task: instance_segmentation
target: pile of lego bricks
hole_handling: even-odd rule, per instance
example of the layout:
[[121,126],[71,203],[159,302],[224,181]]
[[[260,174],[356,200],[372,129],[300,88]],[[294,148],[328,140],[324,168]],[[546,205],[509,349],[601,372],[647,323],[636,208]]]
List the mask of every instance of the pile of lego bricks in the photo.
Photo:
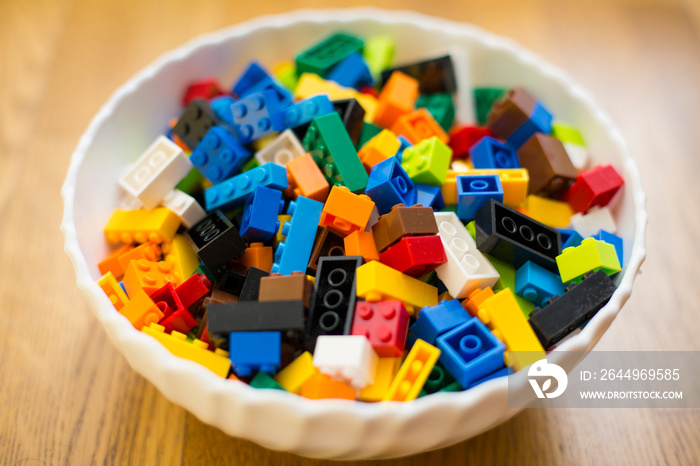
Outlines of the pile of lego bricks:
[[100,285],[117,309],[135,328],[157,339],[175,355],[200,363],[218,375],[256,387],[285,390],[309,398],[342,398],[365,401],[407,401],[439,391],[461,391],[528,366],[585,323],[610,300],[615,287],[611,278],[621,270],[624,248],[608,206],[624,183],[612,165],[591,166],[580,132],[554,120],[548,108],[524,89],[473,88],[463,75],[458,89],[454,70],[465,69],[464,54],[446,55],[396,67],[392,65],[394,45],[390,37],[360,38],[337,32],[269,72],[259,62],[250,63],[228,93],[214,78],[195,82],[184,91],[183,112],[118,181],[126,199],[109,220],[103,232],[115,249],[100,265]]

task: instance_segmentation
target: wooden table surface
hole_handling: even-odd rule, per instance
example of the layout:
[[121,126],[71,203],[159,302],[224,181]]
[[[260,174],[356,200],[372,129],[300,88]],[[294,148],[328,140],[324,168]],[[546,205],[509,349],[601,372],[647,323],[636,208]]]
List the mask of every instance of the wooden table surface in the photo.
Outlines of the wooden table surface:
[[[90,120],[114,89],[159,55],[196,36],[263,14],[282,12],[291,6],[283,3],[217,1],[206,6],[190,1],[0,0],[0,290],[0,463],[13,464],[137,464],[161,462],[165,464],[319,464],[323,462],[267,450],[250,442],[229,437],[170,402],[130,368],[123,357],[112,347],[76,289],[73,270],[64,254],[59,226],[63,208],[59,193],[72,151]],[[621,129],[638,161],[649,199],[648,258],[630,301],[597,346],[601,350],[699,350],[700,301],[697,233],[700,229],[697,201],[700,197],[698,110],[700,106],[700,12],[693,1],[558,0],[388,1],[385,8],[403,8],[472,23],[512,38],[569,72],[596,96]],[[478,437],[446,449],[384,463],[389,464],[521,464],[525,462],[552,464],[687,464],[700,462],[700,410],[587,410],[563,409],[559,410],[527,410],[510,421]],[[297,6],[324,7],[328,2],[311,0]],[[353,6],[361,2],[346,1],[335,6]]]

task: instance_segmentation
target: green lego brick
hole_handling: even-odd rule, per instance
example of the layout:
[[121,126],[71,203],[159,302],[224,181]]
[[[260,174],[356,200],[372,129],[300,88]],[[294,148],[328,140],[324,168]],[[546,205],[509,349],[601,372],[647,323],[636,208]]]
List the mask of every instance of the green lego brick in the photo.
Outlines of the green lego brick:
[[499,274],[500,278],[492,288],[495,293],[503,290],[506,288],[510,288],[521,310],[526,318],[527,318],[535,307],[533,303],[523,298],[515,293],[515,277],[516,271],[513,265],[486,254],[484,254],[491,264]]
[[441,208],[440,212],[453,212],[456,214],[458,210],[458,206],[456,205],[446,205],[442,210]]
[[454,121],[455,115],[455,109],[453,100],[451,94],[447,93],[435,93],[437,94],[425,95],[421,95],[417,100],[415,104],[415,108],[426,108],[428,111],[443,129],[447,132],[449,131]]
[[199,275],[203,274],[213,283],[215,279],[214,275],[207,269],[207,267],[202,264],[200,264],[195,270],[192,275],[196,275],[195,274]]
[[362,40],[356,37],[342,33],[337,33],[299,54],[295,59],[297,76],[307,72],[314,73],[322,77],[326,76],[331,68],[353,53],[362,51],[364,44]]
[[391,67],[395,49],[395,42],[391,36],[371,36],[365,42],[364,47],[363,56],[371,73],[375,80],[379,77],[382,71]]
[[284,388],[278,383],[268,374],[264,372],[258,372],[253,378],[250,383],[250,386],[261,389],[273,389],[280,390],[284,391]]
[[241,173],[242,172],[248,171],[257,167],[261,165],[260,164],[258,160],[254,157],[249,160],[249,161],[245,163],[241,169]]
[[361,131],[357,147],[355,148],[359,149],[367,142],[382,131],[382,128],[378,126],[368,122],[364,122]]
[[426,393],[431,394],[441,390],[455,381],[448,371],[438,363],[433,367],[423,388]]
[[196,193],[202,189],[201,185],[204,178],[200,171],[194,167],[175,187],[175,188],[188,194],[192,195]]
[[338,113],[334,113],[314,118],[303,140],[303,146],[313,157],[316,163],[320,168],[330,185],[346,186],[351,192],[358,192],[364,190],[368,181],[368,176],[359,158],[356,150]]
[[446,386],[440,390],[438,391],[443,392],[453,392],[462,391],[464,390],[459,384],[456,380]]
[[587,273],[602,270],[608,275],[613,275],[621,270],[621,268],[615,248],[612,244],[590,238],[585,238],[579,246],[566,248],[560,255],[555,258],[562,282],[567,283],[572,282],[579,283],[583,279],[583,275]]
[[564,143],[572,143],[580,146],[585,147],[584,141],[578,129],[559,122],[554,122],[552,125],[552,135],[559,140]]
[[473,92],[476,110],[476,114],[477,120],[480,125],[485,125],[487,120],[487,116],[490,111],[492,106],[495,101],[501,99],[507,91],[507,88],[476,87]]
[[448,170],[452,155],[452,149],[434,136],[404,150],[401,163],[403,168],[414,183],[421,183],[439,187],[445,183]]
[[467,224],[466,227],[467,230],[473,239],[476,240],[475,231],[475,221],[473,220]]

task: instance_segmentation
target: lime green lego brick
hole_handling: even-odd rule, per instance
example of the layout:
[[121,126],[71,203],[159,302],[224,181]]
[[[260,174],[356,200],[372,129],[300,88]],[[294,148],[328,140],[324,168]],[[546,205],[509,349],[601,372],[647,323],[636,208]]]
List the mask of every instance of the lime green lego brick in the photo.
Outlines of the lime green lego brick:
[[298,83],[298,76],[296,72],[296,66],[291,63],[279,67],[275,69],[274,73],[276,78],[286,87],[293,92],[296,88]]
[[488,113],[489,113],[494,102],[502,98],[508,90],[505,88],[483,87],[475,87],[473,92],[476,110],[476,116],[477,120],[480,125],[485,125],[487,120]]
[[563,283],[573,282],[577,283],[581,281],[585,273],[603,270],[608,276],[613,275],[621,270],[619,260],[614,245],[591,238],[585,238],[579,246],[566,248],[560,255],[556,257],[556,263]]
[[331,186],[337,185],[346,187],[353,192],[358,192],[364,190],[367,184],[368,176],[359,158],[356,150],[337,111],[330,114],[314,118],[303,140],[304,149],[309,152]]
[[250,386],[261,389],[273,389],[285,391],[283,387],[268,374],[264,372],[258,372],[253,378],[250,383]]
[[201,190],[201,185],[204,178],[200,171],[194,167],[175,187],[175,188],[188,194],[192,195],[196,193]]
[[441,141],[436,136],[422,141],[418,144],[405,149],[402,155],[402,166],[414,183],[421,183],[439,187],[445,183],[448,170],[452,155],[452,149]]
[[515,277],[516,271],[513,265],[486,254],[484,254],[491,264],[499,274],[500,278],[492,288],[495,293],[510,288],[523,314],[527,318],[535,307],[533,303],[523,298],[515,293]]
[[372,75],[376,79],[380,76],[381,72],[391,67],[393,60],[395,49],[395,42],[391,36],[371,36],[365,42],[364,47],[363,56]]
[[581,134],[578,129],[560,122],[554,122],[552,125],[552,135],[559,140],[564,143],[572,143],[580,146],[585,147],[585,144]]
[[467,224],[466,227],[467,230],[473,239],[476,240],[475,229],[475,221],[473,220]]
[[425,95],[421,95],[417,100],[415,104],[415,108],[426,108],[428,111],[443,129],[448,132],[452,126],[455,116],[455,109],[453,100],[451,94],[447,93],[435,93],[437,94]]
[[259,166],[260,166],[260,164],[258,160],[254,157],[249,160],[249,161],[245,163],[241,169],[241,172],[243,172],[251,170]]
[[296,66],[296,72],[298,76],[306,72],[314,73],[322,77],[326,76],[331,68],[353,53],[362,51],[364,43],[360,38],[343,33],[336,33],[298,55],[295,60]]
[[382,128],[374,124],[368,122],[364,122],[361,131],[358,143],[356,147],[357,149],[361,148],[364,144],[382,131]]

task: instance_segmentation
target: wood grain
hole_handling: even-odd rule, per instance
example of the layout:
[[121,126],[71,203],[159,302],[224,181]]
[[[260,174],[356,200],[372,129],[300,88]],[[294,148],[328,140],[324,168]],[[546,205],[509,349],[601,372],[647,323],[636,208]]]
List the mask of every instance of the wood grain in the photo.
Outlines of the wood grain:
[[[249,442],[228,437],[166,400],[154,387],[135,374],[107,340],[76,289],[72,269],[62,250],[63,240],[58,230],[62,210],[59,192],[71,154],[90,119],[115,88],[162,53],[198,35],[263,14],[281,12],[291,5],[281,2],[217,2],[151,1],[98,2],[87,0],[1,1],[0,6],[0,285],[0,349],[0,463],[13,464],[218,464],[323,464],[289,454],[270,451]],[[697,231],[700,227],[696,203],[700,197],[697,114],[700,103],[700,8],[695,0],[599,0],[443,1],[388,0],[383,7],[408,9],[473,23],[516,40],[566,70],[594,94],[620,127],[638,161],[649,199],[648,258],[630,301],[597,347],[602,350],[699,350],[700,303]],[[529,410],[479,437],[438,451],[383,463],[389,465],[488,463],[492,464],[688,464],[700,462],[700,417],[697,410],[561,410]],[[327,1],[305,1],[293,6],[324,7]],[[334,6],[355,6],[359,1],[337,1]]]

